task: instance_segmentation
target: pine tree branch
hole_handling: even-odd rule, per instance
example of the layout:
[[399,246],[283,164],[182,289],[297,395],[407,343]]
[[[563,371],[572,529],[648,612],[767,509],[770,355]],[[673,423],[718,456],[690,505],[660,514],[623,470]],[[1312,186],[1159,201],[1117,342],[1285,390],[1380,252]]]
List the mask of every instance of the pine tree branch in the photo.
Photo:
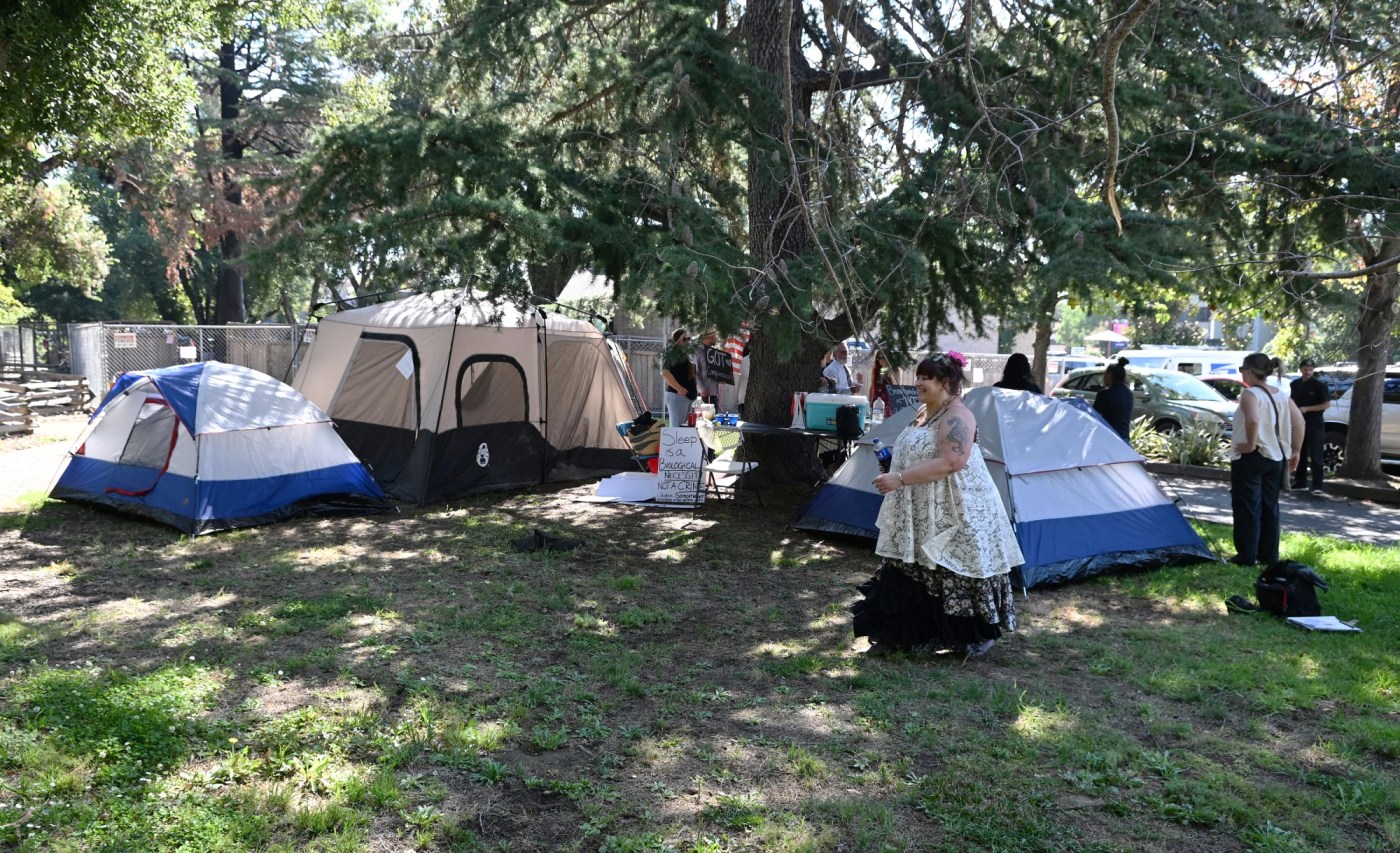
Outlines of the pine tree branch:
[[546,125],[553,125],[565,120],[582,111],[618,90],[624,84],[624,80],[619,79],[586,99],[553,114],[546,121]]
[[889,67],[883,66],[873,69],[859,70],[845,70],[832,73],[814,72],[804,75],[803,90],[805,94],[814,94],[825,91],[842,92],[895,83],[900,79],[892,76]]
[[1122,44],[1147,11],[1155,4],[1156,0],[1135,0],[1121,19],[1105,46],[1103,64],[1102,106],[1105,114],[1107,163],[1104,190],[1104,198],[1110,209],[1120,236],[1123,232],[1122,217],[1116,198],[1115,186],[1120,138],[1120,128],[1115,99],[1118,57]]
[[1400,255],[1355,270],[1332,272],[1312,272],[1297,270],[1281,270],[1278,274],[1284,277],[1311,280],[1339,280],[1359,278],[1385,271],[1394,267],[1400,266]]

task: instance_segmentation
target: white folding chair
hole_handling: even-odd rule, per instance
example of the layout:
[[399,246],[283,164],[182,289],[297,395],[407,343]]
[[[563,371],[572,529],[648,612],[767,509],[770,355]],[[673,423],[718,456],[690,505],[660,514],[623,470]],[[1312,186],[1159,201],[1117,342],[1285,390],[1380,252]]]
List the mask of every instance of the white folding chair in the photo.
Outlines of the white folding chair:
[[[716,430],[712,421],[699,420],[696,428],[703,445],[714,454],[714,459],[706,463],[703,469],[706,480],[706,489],[713,492],[717,498],[730,497],[737,500],[747,481],[758,503],[762,505],[761,494],[745,477],[758,468],[758,463],[749,461],[737,461],[733,458],[737,447],[726,447],[724,439]],[[739,435],[737,428],[732,434]]]

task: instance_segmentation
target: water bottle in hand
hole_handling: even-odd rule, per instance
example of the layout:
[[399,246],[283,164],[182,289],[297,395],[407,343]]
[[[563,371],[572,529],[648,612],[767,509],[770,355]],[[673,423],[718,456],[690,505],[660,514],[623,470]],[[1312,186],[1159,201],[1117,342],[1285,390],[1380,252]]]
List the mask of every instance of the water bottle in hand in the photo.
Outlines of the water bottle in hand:
[[873,442],[873,447],[877,462],[882,473],[888,473],[890,469],[892,458],[892,450],[886,446],[878,439]]

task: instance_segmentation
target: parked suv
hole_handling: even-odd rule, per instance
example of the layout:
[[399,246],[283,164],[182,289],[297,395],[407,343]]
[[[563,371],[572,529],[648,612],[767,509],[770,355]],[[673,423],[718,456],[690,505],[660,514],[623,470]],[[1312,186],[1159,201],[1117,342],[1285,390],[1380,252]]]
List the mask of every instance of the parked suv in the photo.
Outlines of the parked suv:
[[[1226,400],[1221,394],[1192,375],[1178,371],[1148,368],[1134,368],[1130,365],[1126,369],[1127,380],[1134,393],[1134,419],[1145,416],[1149,418],[1154,428],[1162,432],[1175,432],[1183,427],[1212,426],[1229,436],[1237,404]],[[1069,373],[1051,393],[1056,397],[1080,397],[1091,403],[1103,386],[1103,368],[1086,368]]]
[[[1387,461],[1400,461],[1400,365],[1392,365],[1387,368],[1384,388],[1380,442],[1381,458]],[[1349,425],[1349,408],[1354,386],[1348,386],[1346,390],[1324,413],[1325,430],[1324,445],[1324,471],[1331,476],[1340,466],[1345,457],[1346,438]]]

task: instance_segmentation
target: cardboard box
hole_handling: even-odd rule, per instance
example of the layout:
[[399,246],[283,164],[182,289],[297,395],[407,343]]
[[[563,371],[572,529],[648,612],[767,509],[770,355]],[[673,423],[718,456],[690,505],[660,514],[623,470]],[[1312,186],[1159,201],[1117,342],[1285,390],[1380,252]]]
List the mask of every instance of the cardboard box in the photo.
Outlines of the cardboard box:
[[855,405],[859,410],[859,427],[862,433],[866,429],[869,412],[869,401],[862,395],[848,395],[809,393],[805,399],[805,423],[806,429],[836,433],[836,410],[843,405]]

